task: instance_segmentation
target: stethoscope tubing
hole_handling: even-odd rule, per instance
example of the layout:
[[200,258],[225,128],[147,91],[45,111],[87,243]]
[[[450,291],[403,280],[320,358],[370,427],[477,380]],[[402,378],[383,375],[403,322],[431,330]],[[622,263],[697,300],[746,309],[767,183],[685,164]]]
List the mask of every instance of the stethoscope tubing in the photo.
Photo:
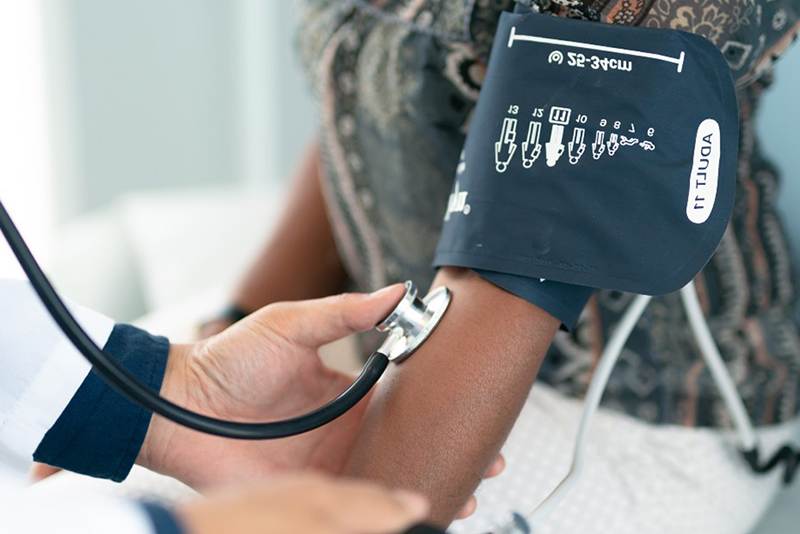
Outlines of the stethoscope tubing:
[[164,398],[119,364],[115,358],[96,345],[70,312],[39,265],[4,206],[0,200],[0,228],[32,286],[56,324],[79,351],[92,365],[95,372],[118,392],[137,404],[176,423],[207,434],[242,440],[264,440],[284,438],[311,431],[335,420],[360,402],[379,380],[389,363],[387,356],[379,352],[373,353],[358,377],[343,393],[319,408],[299,416],[279,421],[251,423],[223,420],[191,411]]

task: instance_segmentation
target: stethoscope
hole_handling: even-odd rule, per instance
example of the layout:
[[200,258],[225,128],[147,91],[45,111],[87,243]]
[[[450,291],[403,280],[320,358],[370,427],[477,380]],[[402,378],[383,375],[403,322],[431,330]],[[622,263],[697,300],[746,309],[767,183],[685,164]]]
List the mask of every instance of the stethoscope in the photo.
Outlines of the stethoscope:
[[380,348],[371,355],[360,374],[346,390],[326,404],[308,413],[285,420],[260,423],[243,423],[214,418],[188,410],[169,401],[143,383],[119,364],[116,359],[97,346],[71,314],[38,264],[5,208],[0,201],[0,228],[37,294],[59,327],[71,342],[90,363],[103,380],[137,404],[176,423],[205,433],[234,439],[251,440],[279,439],[311,431],[331,422],[345,413],[361,401],[383,375],[390,362],[401,363],[420,347],[440,322],[450,302],[450,291],[444,287],[439,287],[423,298],[419,298],[416,286],[410,281],[405,284],[406,290],[402,299],[395,308],[376,328],[388,335]]
[[[37,294],[61,330],[107,383],[141,406],[174,422],[205,433],[236,439],[253,440],[276,439],[308,432],[331,422],[355,406],[380,379],[390,362],[400,363],[416,351],[428,338],[440,322],[450,303],[451,295],[447,288],[439,287],[423,298],[419,298],[417,287],[409,281],[402,299],[395,308],[376,328],[388,336],[368,360],[359,376],[344,392],[323,406],[303,415],[280,421],[257,423],[243,423],[217,419],[190,411],[167,400],[136,378],[93,342],[66,307],[33,256],[2,203],[0,201],[0,228]],[[576,439],[571,467],[567,475],[537,507],[527,515],[512,513],[492,534],[528,534],[551,513],[579,481],[589,440],[590,429],[612,371],[630,335],[653,297],[638,294],[627,309],[606,345],[588,389]],[[718,350],[702,310],[692,281],[679,292],[691,327],[712,377],[732,418],[738,437],[738,448],[746,462],[755,473],[763,474],[784,463],[784,483],[790,483],[800,467],[800,454],[787,444],[765,462],[759,461],[759,441],[742,400]],[[407,532],[416,534],[439,533],[443,531],[429,526],[417,526]]]

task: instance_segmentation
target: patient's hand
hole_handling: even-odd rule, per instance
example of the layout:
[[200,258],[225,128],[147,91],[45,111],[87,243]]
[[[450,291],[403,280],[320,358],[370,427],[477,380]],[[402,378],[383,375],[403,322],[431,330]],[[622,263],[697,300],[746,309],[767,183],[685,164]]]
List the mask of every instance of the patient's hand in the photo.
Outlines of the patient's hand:
[[[214,337],[189,345],[171,347],[162,393],[166,398],[195,411],[224,419],[252,422],[269,421],[294,416],[317,408],[341,393],[352,382],[353,377],[326,368],[319,359],[318,350],[320,346],[354,333],[370,329],[392,311],[404,293],[403,285],[396,285],[369,295],[344,295],[315,300],[270,305]],[[223,483],[256,480],[279,472],[312,469],[337,474],[341,472],[354,444],[367,403],[367,399],[330,424],[302,435],[279,440],[261,441],[240,441],[203,434],[175,424],[158,416],[153,417],[138,462],[157,471],[173,476],[193,486],[202,488]],[[503,468],[500,459],[489,472],[496,475]],[[475,507],[470,502],[464,512]]]

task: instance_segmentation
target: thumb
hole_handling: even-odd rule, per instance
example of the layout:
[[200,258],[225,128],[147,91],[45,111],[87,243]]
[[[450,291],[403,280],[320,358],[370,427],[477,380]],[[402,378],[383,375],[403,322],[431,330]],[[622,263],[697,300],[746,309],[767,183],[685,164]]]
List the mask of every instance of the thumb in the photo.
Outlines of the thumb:
[[405,293],[404,284],[395,284],[369,294],[343,294],[325,298],[292,303],[286,306],[282,320],[283,331],[279,332],[284,338],[295,344],[315,348],[355,333],[366,331],[374,327],[389,314],[400,301]]

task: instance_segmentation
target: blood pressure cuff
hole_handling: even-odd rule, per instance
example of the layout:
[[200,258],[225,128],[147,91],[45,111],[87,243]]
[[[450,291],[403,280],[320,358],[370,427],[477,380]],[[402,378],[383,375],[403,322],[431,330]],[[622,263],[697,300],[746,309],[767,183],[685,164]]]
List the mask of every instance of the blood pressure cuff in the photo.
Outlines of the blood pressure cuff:
[[493,271],[478,269],[473,269],[479,276],[493,284],[535,305],[559,320],[562,324],[562,329],[571,330],[576,323],[594,290],[588,287],[540,279]]
[[[734,196],[738,138],[738,111],[732,78],[726,61],[713,44],[701,36],[679,31],[603,24],[548,16],[519,10],[501,16],[484,84],[476,107],[449,201],[434,264],[470,267],[481,273],[501,273],[535,293],[540,280],[653,295],[670,293],[683,287],[700,271],[715,250],[729,222]],[[506,288],[520,295],[524,291]]]

